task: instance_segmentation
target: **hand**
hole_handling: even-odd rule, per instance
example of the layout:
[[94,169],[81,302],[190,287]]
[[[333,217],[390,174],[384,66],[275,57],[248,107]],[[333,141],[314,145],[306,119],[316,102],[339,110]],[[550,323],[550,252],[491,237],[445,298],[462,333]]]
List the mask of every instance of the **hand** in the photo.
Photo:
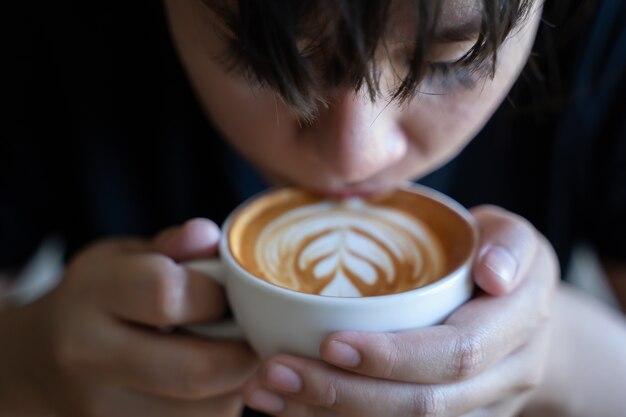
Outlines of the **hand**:
[[547,355],[547,323],[559,274],[556,258],[548,243],[523,219],[494,207],[480,207],[472,211],[481,228],[481,246],[473,271],[474,280],[483,291],[455,312],[441,325],[398,333],[383,334],[344,332],[328,335],[320,349],[321,361],[280,354],[265,361],[258,375],[249,381],[245,390],[245,399],[250,406],[280,416],[351,416],[355,417],[432,416],[514,416],[523,406],[531,389],[540,383]]
[[30,306],[14,318],[24,330],[10,341],[20,365],[13,365],[16,387],[28,387],[29,392],[15,394],[31,401],[38,399],[42,409],[65,417],[78,416],[234,416],[239,415],[243,406],[240,389],[256,368],[256,358],[247,345],[239,342],[206,340],[166,330],[176,326],[218,319],[223,316],[226,306],[222,290],[219,286],[199,273],[186,268],[175,262],[214,255],[220,231],[212,222],[197,219],[162,233],[152,241],[124,238],[102,241],[83,251],[69,264],[60,286],[46,297]]

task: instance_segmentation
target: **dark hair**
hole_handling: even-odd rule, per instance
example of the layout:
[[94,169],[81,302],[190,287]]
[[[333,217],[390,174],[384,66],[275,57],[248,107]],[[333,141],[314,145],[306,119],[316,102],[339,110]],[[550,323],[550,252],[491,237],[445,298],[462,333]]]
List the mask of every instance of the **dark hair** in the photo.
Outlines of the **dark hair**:
[[[319,92],[348,87],[358,91],[364,86],[372,100],[380,95],[379,73],[374,56],[386,29],[392,0],[239,0],[202,0],[220,19],[224,29],[222,34],[228,43],[227,53],[220,58],[229,71],[239,71],[259,83],[273,89],[304,119],[310,119],[323,98]],[[481,18],[480,29],[476,43],[452,65],[473,71],[486,63],[490,64],[489,76],[494,74],[498,49],[513,28],[523,19],[535,0],[477,0]],[[442,8],[443,0],[412,0],[416,31],[406,70],[390,99],[402,102],[414,96],[420,83],[429,70],[427,55]]]

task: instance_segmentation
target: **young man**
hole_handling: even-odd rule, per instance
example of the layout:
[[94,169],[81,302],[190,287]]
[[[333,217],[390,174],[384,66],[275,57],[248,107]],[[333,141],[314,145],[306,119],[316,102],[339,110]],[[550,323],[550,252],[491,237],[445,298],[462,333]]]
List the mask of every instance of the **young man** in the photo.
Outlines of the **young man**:
[[[618,416],[622,411],[618,392],[626,378],[624,318],[558,284],[558,261],[551,243],[565,265],[573,237],[586,237],[602,255],[613,258],[613,275],[624,274],[624,232],[625,219],[623,130],[613,113],[624,87],[620,50],[592,29],[571,61],[582,69],[562,83],[584,83],[608,55],[599,90],[583,91],[595,107],[581,114],[579,97],[559,106],[560,118],[547,106],[525,118],[526,92],[542,97],[533,85],[514,95],[517,112],[505,105],[485,128],[526,65],[540,24],[543,4],[537,1],[355,2],[216,2],[196,0],[168,0],[163,2],[173,41],[192,88],[184,83],[155,4],[141,3],[128,10],[112,1],[103,10],[89,5],[39,5],[40,20],[26,27],[33,54],[16,74],[15,113],[9,132],[15,137],[4,154],[13,170],[3,205],[14,220],[3,223],[3,266],[23,264],[43,235],[61,233],[71,255],[59,286],[45,297],[0,315],[0,411],[38,415],[239,415],[243,403],[276,416],[514,415],[520,411],[550,409],[556,414]],[[424,180],[469,204],[496,203],[523,214],[533,223],[494,205],[473,208],[483,234],[473,278],[483,291],[440,326],[397,334],[331,334],[321,347],[322,362],[280,354],[260,364],[245,344],[159,332],[160,328],[220,318],[226,307],[220,287],[180,265],[179,261],[214,255],[219,231],[211,220],[188,218],[202,216],[218,223],[237,201],[258,188],[259,179],[215,138],[221,136],[271,184],[295,184],[322,193],[341,196],[376,193],[430,173]],[[581,27],[613,27],[616,39],[623,33],[624,1],[594,7]],[[581,150],[588,149],[583,184],[573,184],[567,176],[577,170]],[[560,120],[588,115],[577,132]],[[578,196],[587,189],[594,190],[593,202]],[[542,72],[552,87],[555,74]],[[43,142],[42,134],[63,139]],[[549,235],[551,245],[535,228]],[[155,38],[167,47],[154,47]]]

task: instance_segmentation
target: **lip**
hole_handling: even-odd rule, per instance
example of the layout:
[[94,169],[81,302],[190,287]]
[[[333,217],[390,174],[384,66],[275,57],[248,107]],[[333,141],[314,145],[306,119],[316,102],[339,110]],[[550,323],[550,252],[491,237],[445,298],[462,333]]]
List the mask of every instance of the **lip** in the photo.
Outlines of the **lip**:
[[304,189],[311,193],[325,198],[346,199],[358,197],[363,198],[368,198],[387,193],[397,188],[405,186],[410,180],[403,180],[391,182],[371,179],[358,183],[343,183],[342,181],[331,179],[320,179],[317,181],[306,181],[306,179],[290,179],[276,175],[268,175],[266,171],[265,177],[269,183],[275,186],[290,186]]
[[371,197],[385,193],[394,187],[367,188],[353,187],[344,187],[335,189],[331,188],[318,188],[314,187],[309,189],[309,191],[315,194],[327,197],[341,199],[347,199],[357,197],[366,198]]

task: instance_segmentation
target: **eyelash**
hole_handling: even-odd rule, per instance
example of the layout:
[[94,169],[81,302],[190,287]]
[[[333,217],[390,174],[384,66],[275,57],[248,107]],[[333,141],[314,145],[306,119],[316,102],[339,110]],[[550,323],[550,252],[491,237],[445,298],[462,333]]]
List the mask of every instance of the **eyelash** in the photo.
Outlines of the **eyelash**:
[[[475,87],[477,83],[490,75],[490,70],[491,66],[484,62],[474,65],[463,65],[456,61],[443,61],[439,62],[427,62],[426,73],[420,85],[438,89],[435,91],[425,91],[418,87],[418,93],[427,94],[446,94],[458,89],[470,90]],[[246,68],[239,67],[235,69],[230,68],[230,72],[235,74],[243,79],[251,86],[257,88],[263,88],[268,86],[251,75],[253,71]]]
[[433,87],[442,87],[446,90],[451,90],[458,88],[471,89],[483,78],[488,74],[485,66],[481,65],[474,67],[470,67],[461,65],[457,62],[429,62],[426,75],[423,81],[426,85]]

